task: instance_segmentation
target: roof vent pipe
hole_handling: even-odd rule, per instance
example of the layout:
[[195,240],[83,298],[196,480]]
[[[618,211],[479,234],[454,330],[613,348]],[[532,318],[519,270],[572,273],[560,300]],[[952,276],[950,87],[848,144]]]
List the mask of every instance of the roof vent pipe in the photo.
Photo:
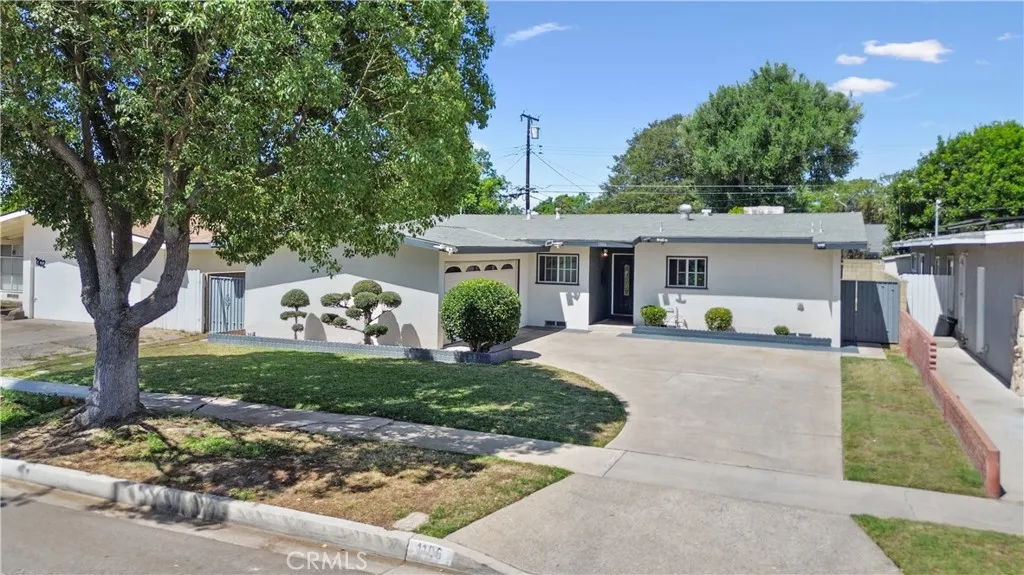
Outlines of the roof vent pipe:
[[689,220],[692,212],[692,206],[688,204],[682,204],[678,206],[677,210],[680,214],[682,218]]
[[555,209],[555,218],[556,220],[560,220],[561,218],[561,209],[557,207]]

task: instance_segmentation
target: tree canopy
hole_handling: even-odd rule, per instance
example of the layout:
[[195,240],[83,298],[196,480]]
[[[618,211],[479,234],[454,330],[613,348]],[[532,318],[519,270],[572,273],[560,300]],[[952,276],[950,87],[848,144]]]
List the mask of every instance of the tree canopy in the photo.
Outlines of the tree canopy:
[[[54,228],[80,264],[83,303],[96,322],[98,338],[96,375],[85,413],[90,424],[125,417],[138,406],[137,367],[138,330],[173,307],[185,273],[191,228],[210,229],[219,254],[230,262],[258,262],[284,246],[315,267],[338,270],[334,247],[344,245],[346,254],[372,255],[396,250],[403,231],[422,231],[436,216],[455,213],[462,194],[479,179],[469,137],[470,125],[484,126],[495,99],[483,66],[493,44],[484,2],[443,3],[439,2],[68,2],[6,2],[0,7],[3,161],[11,169],[4,183],[5,202],[27,209],[41,225]],[[154,261],[163,261],[159,284],[150,295],[129,306],[128,291],[133,279]],[[132,240],[132,225],[156,222],[153,234],[138,250]]]
[[862,213],[866,224],[885,224],[888,196],[888,187],[873,179],[857,178],[855,179],[838,181],[828,186],[798,188],[796,202],[797,206],[805,211],[817,213],[830,212],[857,211]]
[[506,214],[513,213],[517,208],[510,203],[508,193],[509,183],[505,177],[498,175],[492,164],[489,152],[483,149],[474,149],[474,161],[479,171],[479,177],[477,181],[472,183],[461,199],[458,209],[459,213],[472,214]]
[[591,202],[588,194],[584,193],[579,193],[574,195],[565,194],[561,194],[554,197],[549,197],[536,204],[533,208],[538,214],[553,215],[557,207],[562,214],[581,214],[591,212]]
[[889,186],[891,198],[887,212],[890,237],[897,239],[932,230],[934,223],[934,200],[942,200],[939,216],[941,225],[968,220],[1024,215],[1024,127],[1013,120],[983,125],[945,140],[940,137],[934,150],[921,157],[914,168],[895,174]]
[[[778,192],[800,184],[827,184],[845,176],[856,162],[857,154],[853,147],[857,126],[863,115],[859,104],[854,104],[847,95],[831,91],[824,83],[812,81],[784,64],[765,64],[744,83],[722,86],[697,108],[683,128],[691,147],[694,179],[699,184],[723,187],[702,188],[705,203],[720,209],[735,205],[778,204],[778,195],[758,195],[756,191]],[[751,185],[772,186],[768,188],[743,188]]]

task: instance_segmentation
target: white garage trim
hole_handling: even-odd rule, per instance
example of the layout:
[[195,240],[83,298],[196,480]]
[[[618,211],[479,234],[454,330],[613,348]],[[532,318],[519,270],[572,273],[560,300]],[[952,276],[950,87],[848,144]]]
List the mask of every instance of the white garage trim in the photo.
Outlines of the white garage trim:
[[467,260],[465,261],[447,261],[443,262],[444,280],[442,295],[459,283],[472,279],[485,278],[493,279],[511,287],[518,293],[520,292],[519,277],[519,260]]

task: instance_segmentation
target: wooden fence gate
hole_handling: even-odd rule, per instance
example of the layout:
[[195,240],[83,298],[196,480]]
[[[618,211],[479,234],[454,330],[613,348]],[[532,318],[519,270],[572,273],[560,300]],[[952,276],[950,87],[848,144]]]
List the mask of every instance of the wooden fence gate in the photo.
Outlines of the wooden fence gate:
[[842,315],[841,320],[841,337],[843,341],[869,343],[895,344],[899,342],[900,287],[898,282],[863,281],[859,280],[842,280],[841,285]]

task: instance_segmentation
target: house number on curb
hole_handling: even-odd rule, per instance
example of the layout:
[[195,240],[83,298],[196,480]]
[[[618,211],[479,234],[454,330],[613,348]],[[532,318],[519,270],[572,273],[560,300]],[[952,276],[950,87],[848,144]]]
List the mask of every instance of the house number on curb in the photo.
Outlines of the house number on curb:
[[451,566],[454,558],[454,551],[443,546],[419,540],[412,540],[408,549],[407,559],[423,561],[444,566]]

